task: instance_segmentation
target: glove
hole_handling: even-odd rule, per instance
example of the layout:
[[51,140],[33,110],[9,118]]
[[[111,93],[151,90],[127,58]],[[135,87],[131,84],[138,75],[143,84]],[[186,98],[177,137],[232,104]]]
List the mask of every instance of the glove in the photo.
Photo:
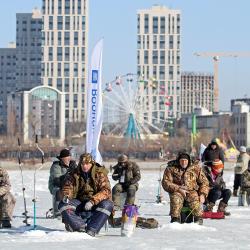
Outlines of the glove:
[[62,203],[68,204],[69,203],[69,199],[68,196],[64,196],[62,200],[64,202]]
[[90,201],[88,201],[85,205],[84,207],[85,211],[90,211],[92,209],[93,205],[94,204]]

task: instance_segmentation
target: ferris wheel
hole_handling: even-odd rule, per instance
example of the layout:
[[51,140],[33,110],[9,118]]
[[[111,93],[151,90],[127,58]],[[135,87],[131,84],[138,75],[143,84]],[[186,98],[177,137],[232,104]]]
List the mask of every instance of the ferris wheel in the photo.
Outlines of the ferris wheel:
[[129,73],[124,75],[118,76],[113,80],[105,85],[105,89],[103,91],[103,103],[104,107],[103,112],[104,116],[103,123],[103,134],[123,137],[132,139],[136,140],[140,140],[151,134],[160,134],[164,133],[164,129],[166,121],[163,119],[158,119],[158,122],[154,122],[154,119],[149,120],[150,115],[147,107],[145,104],[145,97],[144,92],[148,90],[143,87],[143,81],[139,79],[136,74]]

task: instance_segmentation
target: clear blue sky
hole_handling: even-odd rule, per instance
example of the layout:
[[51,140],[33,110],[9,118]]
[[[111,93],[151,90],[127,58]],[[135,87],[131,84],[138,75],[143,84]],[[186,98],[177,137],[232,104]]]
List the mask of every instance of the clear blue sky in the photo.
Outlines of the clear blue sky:
[[[182,13],[182,71],[200,71],[213,72],[213,66],[212,59],[208,58],[198,58],[192,55],[197,51],[250,51],[250,17],[249,13],[250,9],[250,0],[154,0],[127,0],[123,1],[119,0],[90,0],[89,35],[90,52],[95,42],[100,38],[104,36],[104,83],[114,79],[116,75],[132,72],[136,72],[136,13],[137,9],[149,8],[154,4],[161,4],[176,9],[180,9]],[[229,111],[230,99],[234,98],[238,98],[246,96],[250,98],[250,58],[225,58],[220,58],[219,73],[220,103],[220,109]],[[5,47],[9,41],[15,41],[15,14],[18,12],[30,12],[34,6],[41,7],[42,0],[9,0],[7,1],[1,1],[0,16],[0,47]]]

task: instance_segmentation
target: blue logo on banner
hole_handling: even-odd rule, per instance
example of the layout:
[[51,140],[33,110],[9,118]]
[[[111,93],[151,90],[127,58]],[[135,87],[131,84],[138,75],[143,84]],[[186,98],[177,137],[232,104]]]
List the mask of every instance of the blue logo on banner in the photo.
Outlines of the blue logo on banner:
[[98,70],[92,70],[92,83],[98,83]]

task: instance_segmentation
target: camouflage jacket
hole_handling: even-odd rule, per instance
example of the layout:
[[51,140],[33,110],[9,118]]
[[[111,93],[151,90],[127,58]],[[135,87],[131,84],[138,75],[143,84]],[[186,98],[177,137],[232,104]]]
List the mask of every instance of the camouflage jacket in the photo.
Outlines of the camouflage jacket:
[[11,185],[10,183],[9,176],[6,170],[0,167],[0,196],[2,196],[9,192],[10,192]]
[[107,175],[108,171],[102,166],[97,163],[95,163],[88,174],[89,178],[85,179],[83,175],[84,175],[80,168],[80,166],[66,176],[62,189],[62,195],[67,196],[71,199],[75,198],[81,201],[81,202],[89,200],[95,205],[96,205],[103,200],[107,199],[111,199],[111,188],[109,180]]
[[242,190],[245,190],[250,188],[250,172],[247,170],[245,170],[242,175]]
[[164,190],[170,193],[178,192],[179,188],[181,188],[181,186],[185,186],[185,189],[191,193],[196,191],[199,195],[203,194],[206,198],[207,197],[209,190],[209,184],[207,179],[204,173],[201,168],[198,164],[198,162],[195,162],[187,167],[186,169],[183,168],[177,164],[169,166],[165,170],[162,181],[162,186]]
[[134,162],[128,161],[127,166],[125,167],[123,167],[119,164],[118,164],[113,167],[114,169],[114,171],[112,175],[113,180],[117,181],[118,179],[120,183],[120,179],[122,175],[123,171],[125,171],[125,178],[124,183],[134,184],[138,186],[138,183],[141,178],[140,169],[138,165]]

